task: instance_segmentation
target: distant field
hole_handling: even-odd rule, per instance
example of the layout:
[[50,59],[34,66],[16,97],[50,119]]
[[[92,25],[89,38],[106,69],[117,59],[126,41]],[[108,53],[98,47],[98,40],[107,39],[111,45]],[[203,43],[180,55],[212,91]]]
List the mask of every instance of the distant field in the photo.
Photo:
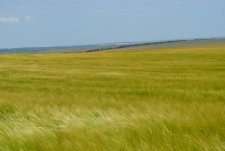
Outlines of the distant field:
[[225,46],[211,46],[209,47],[175,48],[156,50],[107,51],[103,52],[57,54],[38,54],[0,55],[0,151],[194,151],[225,151]]
[[125,50],[151,50],[169,48],[181,48],[200,47],[217,46],[225,46],[225,40],[224,38],[222,39],[211,39],[193,40],[175,41],[169,42],[164,42],[146,45],[134,47],[122,48]]
[[65,46],[45,47],[35,47],[15,48],[6,48],[0,49],[0,55],[3,54],[30,54],[51,53],[71,53],[78,52],[76,53],[83,52],[92,52],[101,51],[122,50],[152,50],[164,48],[178,48],[183,47],[212,46],[224,46],[225,44],[225,38],[214,38],[210,39],[203,39],[183,40],[179,40],[148,42],[127,42],[109,43],[101,44],[85,45]]

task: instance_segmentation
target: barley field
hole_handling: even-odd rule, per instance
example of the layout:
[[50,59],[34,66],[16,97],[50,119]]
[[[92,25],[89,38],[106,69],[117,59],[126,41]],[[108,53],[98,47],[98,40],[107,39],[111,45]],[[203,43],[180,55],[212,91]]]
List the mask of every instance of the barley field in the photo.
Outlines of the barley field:
[[0,55],[0,151],[225,151],[225,46],[181,48],[171,48],[155,50],[125,50],[82,53],[35,54]]

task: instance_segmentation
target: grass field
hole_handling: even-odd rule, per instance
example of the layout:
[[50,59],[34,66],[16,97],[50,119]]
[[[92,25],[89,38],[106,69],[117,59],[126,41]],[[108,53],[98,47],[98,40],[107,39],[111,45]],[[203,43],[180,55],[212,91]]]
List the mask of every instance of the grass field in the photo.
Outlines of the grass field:
[[178,48],[171,49],[151,50],[114,51],[86,53],[47,54],[0,55],[0,151],[126,151],[225,151],[225,46],[214,46],[212,47]]

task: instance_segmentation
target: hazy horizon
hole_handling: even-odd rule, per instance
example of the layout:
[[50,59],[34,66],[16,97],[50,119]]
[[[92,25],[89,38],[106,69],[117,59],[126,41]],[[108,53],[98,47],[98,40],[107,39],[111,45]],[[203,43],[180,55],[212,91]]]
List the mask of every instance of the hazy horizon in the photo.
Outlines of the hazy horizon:
[[86,45],[119,42],[154,41],[158,41],[178,39],[204,38],[219,37],[225,37],[225,20],[224,16],[225,12],[225,1],[219,0],[212,1],[208,0],[189,0],[191,1],[179,0],[166,1],[160,0],[127,0],[121,1],[117,0],[111,1],[98,0],[94,1],[80,0],[9,0],[0,2],[0,48],[35,47],[60,46]]

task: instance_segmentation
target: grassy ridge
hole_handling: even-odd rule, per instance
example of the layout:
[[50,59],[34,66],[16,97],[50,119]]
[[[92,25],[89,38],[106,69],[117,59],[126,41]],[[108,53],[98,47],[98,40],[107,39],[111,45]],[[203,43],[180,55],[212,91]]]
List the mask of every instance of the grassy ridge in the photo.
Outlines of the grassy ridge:
[[0,55],[0,150],[5,151],[28,151],[32,150],[39,151],[62,151],[72,150],[87,151],[91,150],[122,151],[153,150],[157,151],[180,150],[193,151],[191,150],[218,151],[225,150],[225,50],[225,45],[216,47],[205,47],[170,49],[165,49],[153,51],[142,50],[134,51],[124,51],[102,52],[71,54],[40,54],[18,55]]

